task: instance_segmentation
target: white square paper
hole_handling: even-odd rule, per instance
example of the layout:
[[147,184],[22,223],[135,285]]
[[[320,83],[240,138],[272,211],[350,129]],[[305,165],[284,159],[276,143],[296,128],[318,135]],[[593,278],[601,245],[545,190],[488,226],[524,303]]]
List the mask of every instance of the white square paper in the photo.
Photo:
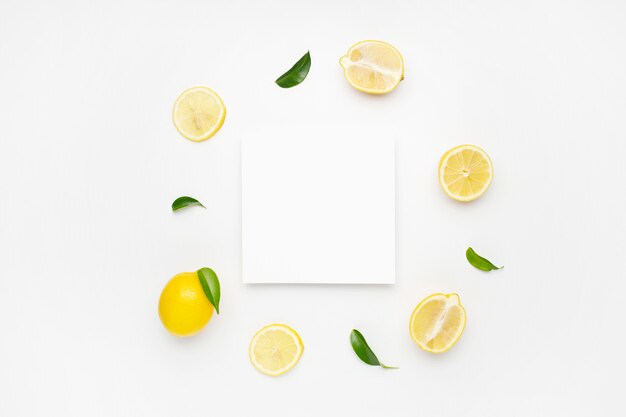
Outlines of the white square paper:
[[325,131],[313,130],[307,127],[296,127],[279,131],[271,129],[248,132],[242,139],[242,237],[243,283],[391,284],[395,282],[395,137],[377,130],[334,127]]

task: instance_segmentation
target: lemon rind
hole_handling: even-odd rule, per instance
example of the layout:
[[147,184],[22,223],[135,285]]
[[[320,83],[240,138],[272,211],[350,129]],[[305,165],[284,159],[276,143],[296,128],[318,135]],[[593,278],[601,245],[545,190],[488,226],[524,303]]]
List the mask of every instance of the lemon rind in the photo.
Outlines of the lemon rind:
[[[208,302],[206,303],[209,309],[208,317],[207,321],[191,331],[181,331],[175,330],[176,326],[172,326],[172,321],[168,318],[172,315],[165,312],[167,311],[171,312],[172,310],[167,303],[166,290],[169,291],[169,287],[174,279],[178,279],[182,276],[189,275],[197,276],[195,272],[183,272],[177,274],[168,281],[162,290],[159,298],[158,309],[158,314],[162,324],[166,331],[172,335],[179,338],[186,338],[191,337],[201,332],[211,320],[215,311],[213,305]],[[203,298],[207,301],[202,293],[202,297],[196,297],[199,298]],[[201,290],[196,292],[200,293],[202,289]]]

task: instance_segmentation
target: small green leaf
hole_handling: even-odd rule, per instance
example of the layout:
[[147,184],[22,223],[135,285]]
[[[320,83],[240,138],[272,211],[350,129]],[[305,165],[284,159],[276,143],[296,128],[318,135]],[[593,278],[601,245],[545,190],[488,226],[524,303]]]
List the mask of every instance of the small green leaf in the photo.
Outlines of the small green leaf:
[[217,314],[219,314],[220,290],[220,284],[217,276],[215,272],[211,269],[206,267],[198,270],[197,274],[204,292],[209,301],[215,308]]
[[397,367],[393,367],[384,365],[380,362],[367,343],[365,339],[361,333],[357,329],[352,329],[350,336],[350,341],[353,349],[357,356],[365,363],[369,365],[376,366],[380,366],[386,369],[398,369]]
[[488,271],[501,269],[503,267],[498,267],[493,264],[488,260],[476,254],[474,250],[469,246],[466,252],[466,257],[470,264],[476,268],[483,271]]
[[176,211],[189,206],[199,206],[205,208],[205,206],[197,200],[194,198],[187,196],[183,196],[178,198],[172,203],[172,211]]
[[311,64],[311,60],[310,53],[308,52],[299,60],[286,72],[282,75],[275,81],[277,85],[283,88],[290,88],[299,84],[306,78],[309,72]]

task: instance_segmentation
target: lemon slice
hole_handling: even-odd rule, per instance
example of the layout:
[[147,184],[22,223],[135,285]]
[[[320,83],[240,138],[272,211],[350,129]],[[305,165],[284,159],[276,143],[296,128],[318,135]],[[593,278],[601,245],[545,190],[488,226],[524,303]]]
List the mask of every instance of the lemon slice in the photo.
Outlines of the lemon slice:
[[402,56],[396,48],[389,44],[381,41],[368,40],[357,43],[350,48],[347,54],[340,58],[339,63],[344,70],[344,74],[348,82],[355,88],[361,91],[372,94],[384,94],[393,90],[404,77],[404,62]]
[[302,341],[297,332],[288,326],[283,324],[271,324],[264,327],[256,333],[251,342],[249,350],[250,359],[255,368],[266,375],[277,376],[284,374],[295,366],[302,355],[304,348]]
[[472,145],[462,145],[449,150],[442,156],[439,166],[439,181],[445,193],[453,199],[464,202],[468,202],[476,199],[483,195],[490,186],[493,176],[493,168],[492,163],[489,157],[483,150],[476,146]]
[[220,96],[208,87],[199,86],[187,89],[178,97],[174,105],[173,114],[173,121],[176,128],[182,136],[192,141],[197,142],[203,141],[212,137],[222,126],[224,122],[226,113],[226,109]]
[[458,340],[462,334],[466,323],[466,315],[464,307],[460,304],[460,300],[458,294],[444,294],[439,293],[431,295],[420,302],[413,312],[410,321],[410,330],[411,336],[415,343],[423,350],[433,353],[441,353],[450,349]]

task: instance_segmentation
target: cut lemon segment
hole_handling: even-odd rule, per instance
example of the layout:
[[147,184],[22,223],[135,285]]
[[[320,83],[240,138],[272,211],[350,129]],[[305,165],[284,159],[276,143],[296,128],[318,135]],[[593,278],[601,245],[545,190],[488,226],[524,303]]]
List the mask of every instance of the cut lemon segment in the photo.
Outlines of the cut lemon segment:
[[464,307],[460,304],[460,300],[458,294],[444,294],[439,293],[431,295],[420,302],[413,312],[410,321],[410,334],[415,343],[423,350],[433,353],[441,353],[450,349],[458,340],[462,334],[465,327],[466,319],[466,313]]
[[249,350],[250,359],[255,368],[266,375],[277,376],[284,374],[295,366],[302,355],[304,348],[302,341],[297,332],[288,326],[283,324],[271,324],[264,327],[256,333],[251,342]]
[[197,142],[206,140],[213,136],[222,126],[224,122],[226,113],[226,109],[220,96],[208,87],[199,86],[187,89],[178,97],[174,105],[173,114],[173,121],[176,128],[182,136],[192,141]]
[[372,94],[384,94],[393,90],[404,77],[404,64],[403,57],[396,48],[389,44],[381,41],[368,40],[357,43],[350,48],[347,54],[341,57],[339,62],[344,71],[344,74],[348,82],[355,88],[361,91]]
[[458,201],[467,202],[477,199],[485,193],[490,186],[493,176],[493,167],[490,157],[480,148],[473,145],[466,144],[450,149],[442,156],[439,166],[439,181],[445,193],[452,198]]

